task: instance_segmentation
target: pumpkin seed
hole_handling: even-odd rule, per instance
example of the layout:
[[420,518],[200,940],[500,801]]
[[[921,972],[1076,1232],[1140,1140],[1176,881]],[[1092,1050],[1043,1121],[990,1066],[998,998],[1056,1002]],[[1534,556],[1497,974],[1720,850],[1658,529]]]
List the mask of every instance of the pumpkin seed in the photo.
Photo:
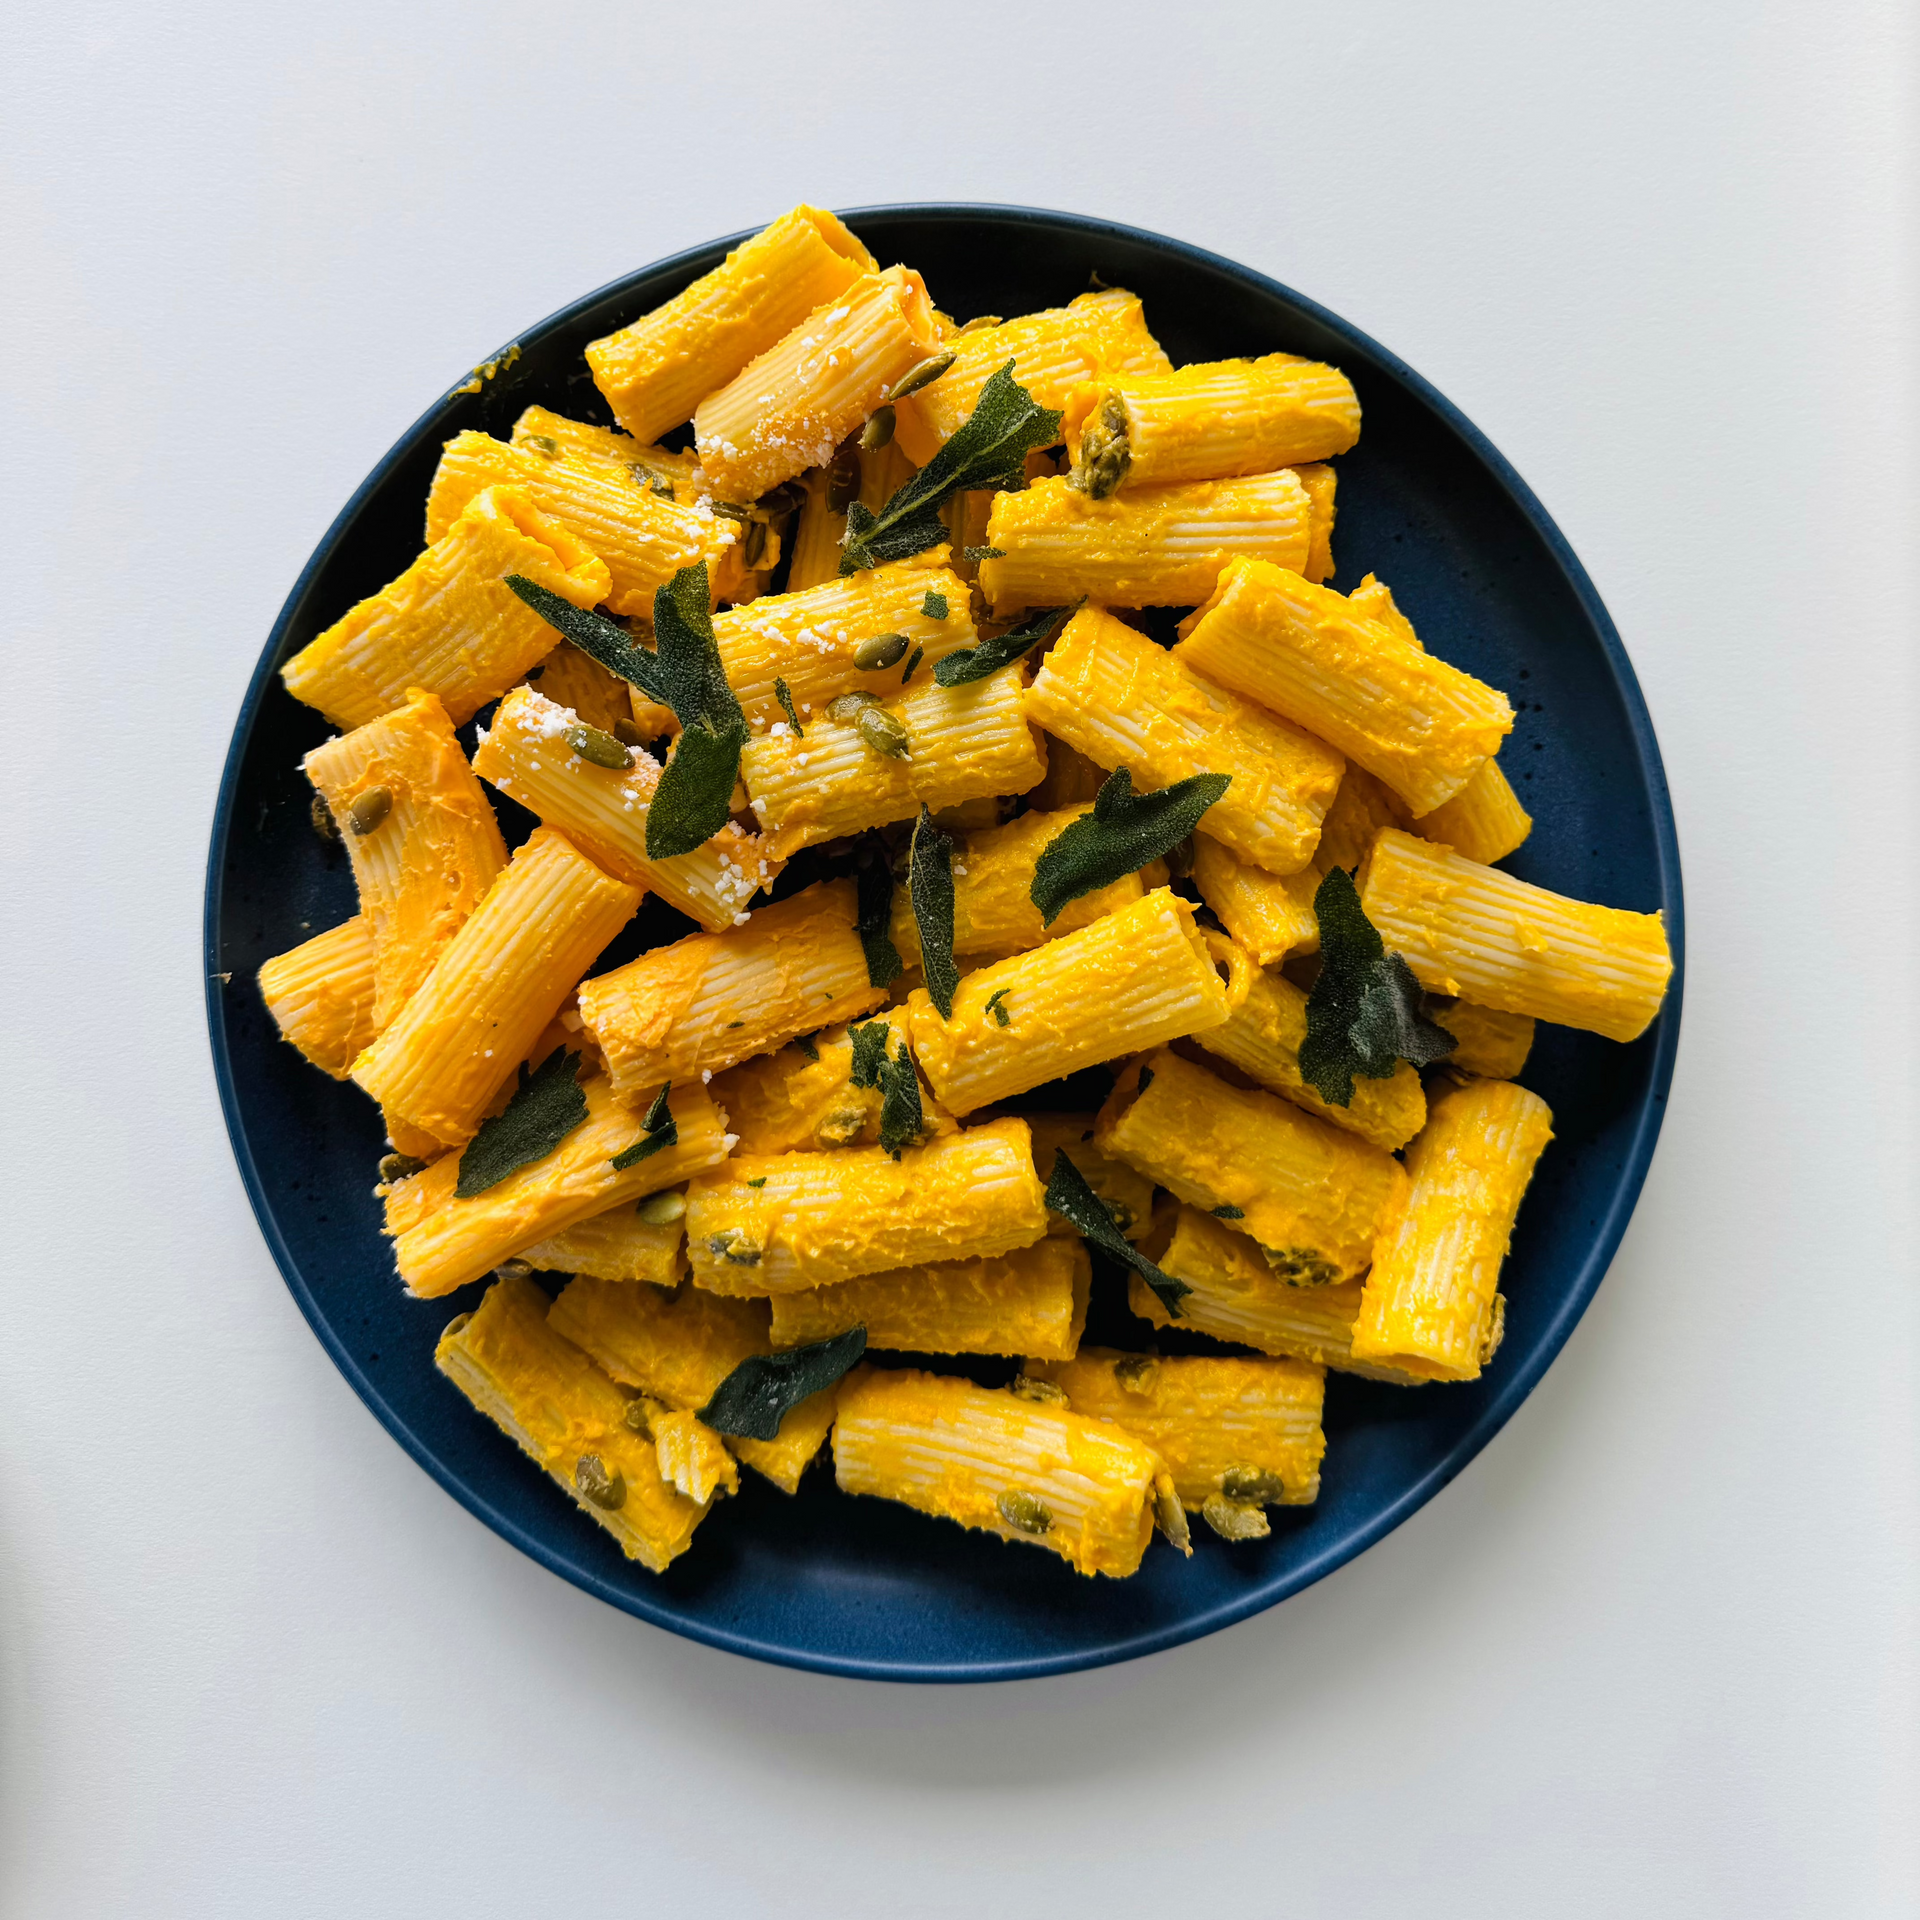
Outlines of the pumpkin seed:
[[[947,350],[928,357],[919,362],[897,381],[885,395],[887,402],[895,402],[917,391],[943,376],[953,365],[956,355],[952,350]],[[983,325],[984,321],[969,322],[969,328]]]
[[310,810],[311,823],[315,832],[323,841],[337,842],[340,838],[339,828],[323,795],[315,793],[312,799]]
[[748,523],[742,544],[742,563],[749,572],[769,567],[777,558],[777,542],[771,528],[765,521],[755,518]]
[[640,1201],[637,1208],[638,1217],[646,1224],[658,1226],[670,1224],[683,1218],[686,1211],[685,1195],[674,1189],[648,1196]]
[[861,477],[857,442],[851,439],[839,448],[827,470],[827,505],[831,511],[843,513],[859,493]]
[[523,1259],[509,1258],[498,1265],[494,1270],[496,1277],[503,1279],[516,1279],[529,1277],[533,1270],[531,1264]]
[[574,1475],[575,1486],[589,1501],[605,1510],[616,1510],[624,1504],[627,1490],[623,1475],[617,1470],[610,1472],[598,1454],[581,1455],[577,1462]]
[[747,505],[723,501],[716,498],[709,502],[710,508],[714,515],[745,523],[751,518],[751,508]]
[[649,1438],[652,1438],[652,1406],[643,1394],[628,1402],[624,1416],[624,1422],[628,1429]]
[[763,496],[757,504],[759,514],[770,519],[796,512],[805,502],[806,490],[800,482],[790,479]]
[[1010,1391],[1017,1397],[1034,1402],[1065,1407],[1069,1405],[1068,1395],[1058,1385],[1021,1373],[1011,1384]]
[[1123,482],[1131,465],[1130,428],[1124,400],[1116,393],[1108,393],[1094,417],[1082,430],[1078,457],[1069,484],[1095,500],[1109,497]]
[[1011,1489],[999,1493],[996,1502],[997,1510],[1006,1524],[1020,1532],[1036,1537],[1045,1535],[1052,1527],[1054,1516],[1046,1504],[1030,1493]]
[[844,1146],[859,1136],[865,1128],[869,1115],[865,1108],[846,1108],[833,1111],[820,1121],[815,1130],[815,1141],[822,1147]]
[[1156,1382],[1159,1366],[1157,1357],[1150,1355],[1132,1355],[1116,1361],[1114,1371],[1115,1384],[1124,1392],[1144,1396],[1151,1393]]
[[612,770],[627,771],[633,763],[627,747],[612,735],[584,723],[579,723],[568,729],[566,736],[569,745],[576,755],[592,764]]
[[866,422],[860,434],[860,445],[863,450],[879,451],[892,441],[896,426],[896,417],[892,406],[882,404]]
[[843,724],[855,721],[864,709],[877,704],[875,696],[863,690],[853,690],[837,696],[826,705],[827,718]]
[[854,723],[864,743],[870,750],[889,758],[904,759],[910,756],[911,740],[906,728],[898,718],[879,706],[863,708]]
[[647,486],[654,495],[674,499],[674,489],[671,481],[657,471],[641,463],[636,462],[629,465],[629,472],[637,483]]
[[558,441],[550,436],[539,434],[527,435],[522,444],[532,447],[547,457],[552,458],[558,456],[560,449]]
[[1286,1490],[1284,1481],[1278,1473],[1248,1465],[1240,1464],[1229,1467],[1222,1476],[1221,1491],[1226,1499],[1237,1504],[1263,1505],[1282,1500]]
[[401,1153],[395,1152],[383,1156],[377,1165],[378,1177],[382,1183],[390,1184],[409,1177],[422,1170],[427,1163],[419,1158]]
[[1202,1507],[1202,1515],[1214,1532],[1224,1539],[1236,1542],[1269,1537],[1270,1527],[1266,1514],[1261,1508],[1236,1504],[1219,1492],[1207,1495]]
[[707,1242],[708,1252],[732,1265],[757,1266],[761,1258],[761,1250],[745,1242],[739,1230],[727,1229],[710,1235]]
[[1156,1524],[1173,1545],[1184,1554],[1191,1555],[1190,1533],[1186,1516],[1170,1477],[1163,1474],[1156,1477],[1154,1492]]
[[897,633],[889,633],[866,639],[855,649],[854,666],[863,671],[872,671],[890,668],[904,657],[909,645],[907,636]]
[[377,786],[360,793],[347,807],[348,823],[356,836],[364,836],[375,830],[389,815],[392,805],[392,793],[386,786]]
[[646,745],[646,737],[636,722],[630,718],[624,717],[615,720],[613,730],[615,739],[628,748]]

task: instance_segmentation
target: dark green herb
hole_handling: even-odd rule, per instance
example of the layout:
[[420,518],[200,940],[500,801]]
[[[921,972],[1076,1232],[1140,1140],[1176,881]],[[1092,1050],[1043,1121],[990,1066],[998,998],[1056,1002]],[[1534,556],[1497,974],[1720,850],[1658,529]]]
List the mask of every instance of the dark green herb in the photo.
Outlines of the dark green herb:
[[702,726],[684,727],[649,804],[646,831],[646,850],[650,858],[661,859],[693,852],[726,826],[747,731],[743,721],[714,734]]
[[643,1119],[641,1137],[610,1159],[615,1171],[622,1171],[667,1148],[678,1144],[677,1123],[669,1110],[670,1083],[662,1086]]
[[924,1124],[924,1113],[915,1065],[905,1039],[899,1042],[898,1053],[882,1067],[881,1078],[883,1097],[878,1134],[879,1144],[898,1160],[903,1148],[918,1143]]
[[748,1357],[727,1376],[698,1416],[709,1427],[720,1434],[771,1441],[777,1438],[785,1414],[813,1395],[832,1387],[860,1360],[866,1349],[866,1331],[862,1325],[826,1340],[792,1350]]
[[1077,608],[1042,609],[1005,633],[983,639],[975,646],[950,653],[935,664],[934,677],[938,684],[949,687],[982,679],[1024,656],[1037,645],[1051,638]]
[[817,1064],[820,1058],[817,1043],[809,1036],[802,1036],[795,1039],[791,1044],[811,1063]]
[[1023,486],[1026,453],[1057,441],[1062,413],[1040,407],[1012,375],[1012,358],[984,384],[973,412],[925,466],[890,497],[877,515],[856,500],[848,504],[846,538],[839,571],[844,575],[906,558],[936,546],[949,537],[937,510],[959,491]]
[[921,611],[925,617],[943,621],[949,616],[949,605],[945,596],[937,591],[929,590],[924,596]]
[[763,1188],[766,1183],[766,1176],[751,1178],[744,1183],[750,1188]]
[[944,1020],[951,1018],[953,997],[960,980],[953,956],[954,896],[952,873],[953,838],[934,827],[929,809],[923,804],[912,836],[909,873],[910,896],[921,948],[923,974],[928,994]]
[[1244,1210],[1237,1206],[1230,1203],[1225,1203],[1210,1210],[1213,1216],[1225,1220],[1237,1220],[1245,1217]]
[[995,991],[989,998],[983,1011],[994,1018],[1000,1027],[1005,1028],[1011,1026],[1011,1017],[1003,1003],[1006,995],[1012,989],[1004,987]]
[[1401,1058],[1420,1068],[1435,1063],[1455,1049],[1455,1037],[1421,1013],[1421,987],[1402,956],[1386,951],[1382,938],[1366,916],[1350,873],[1334,866],[1315,891],[1315,913],[1319,922],[1321,969],[1307,1001],[1307,1031],[1299,1050],[1300,1073],[1330,1105],[1349,1106],[1355,1077],[1390,1078]]
[[906,685],[911,679],[924,657],[924,647],[916,644],[907,660],[901,678],[901,685]]
[[964,557],[970,562],[977,563],[984,560],[1006,557],[1006,551],[990,545],[965,545],[962,550]]
[[1155,1292],[1170,1315],[1181,1318],[1178,1301],[1193,1290],[1189,1285],[1165,1273],[1120,1234],[1110,1210],[1095,1193],[1064,1150],[1057,1152],[1044,1197],[1047,1207],[1068,1220],[1093,1246],[1137,1272]]
[[848,1035],[852,1048],[852,1060],[849,1073],[850,1084],[857,1088],[875,1088],[881,1084],[881,1075],[887,1064],[891,1030],[884,1021],[872,1021],[851,1027]]
[[796,737],[804,737],[804,733],[790,689],[783,678],[776,677],[774,681],[775,694],[784,714]]
[[902,960],[890,937],[891,911],[894,886],[893,875],[884,848],[872,852],[857,873],[857,913],[855,930],[863,946],[870,986],[888,988],[904,969]]
[[1232,776],[1201,773],[1137,798],[1133,793],[1130,769],[1121,766],[1102,785],[1091,813],[1072,822],[1042,850],[1029,894],[1048,925],[1069,902],[1107,886],[1160,858],[1189,834],[1205,811],[1226,792]]
[[457,1198],[471,1198],[494,1187],[524,1166],[543,1158],[588,1117],[588,1103],[576,1076],[581,1056],[559,1047],[531,1075],[523,1062],[519,1070],[519,1085],[503,1112],[485,1121],[461,1154],[455,1192]]
[[504,585],[574,646],[614,674],[641,688],[651,701],[668,705],[664,684],[656,654],[636,644],[625,630],[607,617],[575,606],[549,589],[518,574],[505,576]]

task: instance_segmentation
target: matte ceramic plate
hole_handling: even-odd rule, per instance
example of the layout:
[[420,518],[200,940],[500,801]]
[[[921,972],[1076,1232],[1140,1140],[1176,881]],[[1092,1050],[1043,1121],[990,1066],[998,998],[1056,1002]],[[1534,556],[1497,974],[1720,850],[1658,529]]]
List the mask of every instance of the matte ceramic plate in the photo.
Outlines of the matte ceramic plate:
[[[1009,1680],[1131,1658],[1206,1634],[1284,1599],[1380,1539],[1463,1469],[1539,1381],[1598,1285],[1636,1201],[1662,1119],[1680,1020],[1683,903],[1674,828],[1652,725],[1613,625],[1567,544],[1518,476],[1458,411],[1395,357],[1321,307],[1227,260],[1148,233],[1072,216],[1017,209],[938,205],[870,210],[848,218],[880,260],[916,266],[947,313],[1012,315],[1064,302],[1100,279],[1135,289],[1174,363],[1282,349],[1338,363],[1354,380],[1366,417],[1360,446],[1339,461],[1338,587],[1377,569],[1435,652],[1510,692],[1519,718],[1502,758],[1537,825],[1511,869],[1573,897],[1665,914],[1677,968],[1665,1012],[1633,1046],[1544,1026],[1523,1079],[1552,1105],[1556,1134],[1524,1207],[1503,1284],[1509,1302],[1504,1347],[1479,1383],[1406,1390],[1330,1376],[1323,1492],[1311,1509],[1274,1509],[1271,1539],[1230,1547],[1199,1527],[1191,1562],[1157,1544],[1132,1580],[1081,1579],[1056,1558],[874,1500],[843,1497],[818,1465],[793,1499],[751,1474],[664,1577],[641,1571],[433,1369],[430,1353],[445,1322],[476,1304],[481,1288],[425,1303],[402,1294],[370,1191],[383,1140],[374,1106],[354,1088],[328,1081],[276,1037],[253,982],[260,963],[355,911],[345,855],[315,837],[299,758],[330,729],[282,690],[275,670],[320,630],[402,570],[420,549],[424,495],[443,440],[469,427],[503,435],[528,403],[605,422],[581,348],[679,291],[735,243],[723,240],[651,267],[582,300],[520,336],[518,357],[478,387],[439,399],[374,469],[312,555],[268,640],[236,725],[214,823],[205,911],[214,1062],[236,1155],[268,1245],[316,1335],[379,1421],[470,1512],[559,1575],[643,1619],[734,1652],[825,1672],[904,1680]],[[1097,1281],[1093,1337],[1144,1345],[1112,1275]],[[685,926],[666,909],[636,939],[672,937]],[[510,841],[531,823],[502,804]]]

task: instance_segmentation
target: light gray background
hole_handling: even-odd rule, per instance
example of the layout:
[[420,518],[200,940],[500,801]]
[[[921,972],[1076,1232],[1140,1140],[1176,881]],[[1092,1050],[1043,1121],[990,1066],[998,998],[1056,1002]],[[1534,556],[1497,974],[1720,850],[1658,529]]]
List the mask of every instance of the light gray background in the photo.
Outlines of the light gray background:
[[[1914,1125],[1913,35],[1894,4],[1020,5],[219,5],[11,7],[0,62],[6,857],[4,1321],[0,1321],[0,1905],[9,1916],[296,1916],[550,1913],[1079,1914],[1908,1916],[1916,1911]],[[1438,382],[1520,467],[1583,556],[1634,654],[1667,755],[1682,831],[1693,961],[1672,1114],[1639,1213],[1595,1306],[1540,1390],[1468,1475],[1364,1559],[1262,1619],[1147,1663],[1013,1689],[905,1690],[787,1674],[679,1642],[582,1597],[484,1531],[404,1458],[333,1372],[270,1266],[227,1152],[203,1038],[198,932],[204,839],[232,716],[261,642],[305,556],[363,473],[450,378],[555,306],[666,252],[766,218],[801,196],[829,203],[968,197],[1084,209],[1176,234],[1263,268],[1354,320]]]

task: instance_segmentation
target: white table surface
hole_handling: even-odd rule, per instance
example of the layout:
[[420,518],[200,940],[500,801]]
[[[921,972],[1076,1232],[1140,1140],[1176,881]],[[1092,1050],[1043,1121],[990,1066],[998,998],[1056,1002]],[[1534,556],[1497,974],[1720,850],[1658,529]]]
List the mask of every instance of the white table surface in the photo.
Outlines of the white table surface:
[[[1911,1916],[1915,1871],[1914,777],[1913,36],[1893,4],[1166,6],[549,6],[73,4],[13,9],[0,66],[5,728],[7,1222],[0,1331],[0,1908],[10,1917],[592,1913],[1497,1916]],[[1637,1216],[1596,1303],[1538,1392],[1469,1473],[1381,1546],[1284,1607],[1202,1643],[1124,1668],[1008,1688],[900,1689],[778,1672],[679,1641],[578,1594],[482,1528],[402,1456],[330,1366],[274,1272],[229,1159],[203,1034],[198,936],[205,835],[234,707],[301,561],[364,472],[453,373],[584,289],[805,197],[841,205],[917,197],[1027,202],[1111,215],[1243,258],[1345,314],[1432,377],[1515,461],[1579,550],[1627,639],[1660,732],[1680,818],[1693,958],[1672,1114]]]

